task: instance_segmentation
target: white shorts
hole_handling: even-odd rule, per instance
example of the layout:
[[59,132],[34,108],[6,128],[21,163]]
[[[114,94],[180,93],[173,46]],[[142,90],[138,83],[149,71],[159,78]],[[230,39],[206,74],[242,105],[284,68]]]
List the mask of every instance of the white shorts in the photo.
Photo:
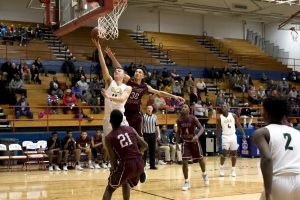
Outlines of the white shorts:
[[[299,200],[300,194],[300,174],[296,175],[287,175],[273,176],[272,189],[272,196],[273,200]],[[264,191],[261,195],[260,200],[265,200],[265,196]]]
[[[108,135],[112,130],[112,127],[109,121],[111,120],[109,118],[105,118],[104,120],[103,127],[103,131],[104,135]],[[121,126],[129,126],[129,125],[125,116],[123,116],[123,122],[122,120]]]
[[222,135],[222,149],[227,150],[235,151],[237,150],[239,146],[237,142],[237,138],[236,134],[232,134],[234,135]]

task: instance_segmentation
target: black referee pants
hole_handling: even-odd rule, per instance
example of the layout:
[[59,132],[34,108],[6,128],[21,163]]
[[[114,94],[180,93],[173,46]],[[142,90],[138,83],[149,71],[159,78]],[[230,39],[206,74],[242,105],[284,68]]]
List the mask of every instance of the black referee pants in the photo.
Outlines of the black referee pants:
[[144,156],[143,156],[145,167],[146,165],[147,155],[149,151],[150,168],[154,168],[155,166],[155,158],[156,142],[156,134],[154,133],[143,133],[144,140],[146,141],[148,145],[148,149],[144,152]]

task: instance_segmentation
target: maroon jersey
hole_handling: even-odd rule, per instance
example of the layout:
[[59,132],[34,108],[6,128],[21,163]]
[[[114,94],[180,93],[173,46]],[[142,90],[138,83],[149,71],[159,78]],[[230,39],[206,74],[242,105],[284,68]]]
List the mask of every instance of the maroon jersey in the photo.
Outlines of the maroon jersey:
[[84,139],[80,136],[79,136],[76,141],[76,144],[82,146],[80,147],[85,147],[89,145],[90,147],[91,145],[91,140],[88,136]]
[[130,95],[125,105],[125,112],[132,111],[140,111],[141,104],[141,100],[144,94],[148,93],[148,89],[147,84],[143,83],[140,85],[136,84],[133,79],[130,79],[127,83],[127,85],[132,87],[132,90]]
[[93,138],[94,144],[102,143],[102,135],[94,135]]
[[181,131],[181,138],[186,141],[191,141],[194,136],[195,136],[196,120],[195,116],[191,115],[189,115],[185,117],[180,117],[177,121],[178,129],[182,130]]
[[107,137],[109,141],[118,160],[122,161],[139,157],[141,157],[141,155],[138,148],[137,138],[135,132],[134,132],[132,127],[128,126],[120,126],[120,127],[113,130],[105,137]]

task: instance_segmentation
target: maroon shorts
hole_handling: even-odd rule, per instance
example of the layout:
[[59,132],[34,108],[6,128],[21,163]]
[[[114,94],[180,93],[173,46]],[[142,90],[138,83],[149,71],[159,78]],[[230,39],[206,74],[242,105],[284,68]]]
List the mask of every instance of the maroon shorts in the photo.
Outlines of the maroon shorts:
[[203,154],[201,146],[199,143],[200,142],[190,142],[184,141],[182,145],[182,159],[184,160],[188,160],[192,159],[194,160],[198,160],[203,158]]
[[116,169],[112,171],[109,177],[109,184],[112,188],[116,188],[122,185],[127,182],[130,186],[131,187],[133,187],[137,185],[140,179],[140,176],[144,170],[144,162],[143,160],[140,156],[139,158],[127,160],[119,162],[119,163]]
[[129,110],[128,112],[125,112],[124,115],[125,115],[128,122],[129,126],[133,127],[140,136],[142,137],[142,114],[141,116],[140,112],[134,112],[133,110],[131,114]]

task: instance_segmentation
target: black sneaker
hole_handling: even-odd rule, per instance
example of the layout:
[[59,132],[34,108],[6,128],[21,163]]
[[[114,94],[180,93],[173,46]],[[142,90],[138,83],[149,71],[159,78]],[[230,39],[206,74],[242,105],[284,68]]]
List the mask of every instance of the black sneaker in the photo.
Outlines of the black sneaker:
[[147,179],[147,175],[145,171],[144,170],[140,176],[140,181],[141,183],[145,183]]
[[155,170],[159,169],[158,168],[154,166],[155,167],[150,167],[150,169]]

